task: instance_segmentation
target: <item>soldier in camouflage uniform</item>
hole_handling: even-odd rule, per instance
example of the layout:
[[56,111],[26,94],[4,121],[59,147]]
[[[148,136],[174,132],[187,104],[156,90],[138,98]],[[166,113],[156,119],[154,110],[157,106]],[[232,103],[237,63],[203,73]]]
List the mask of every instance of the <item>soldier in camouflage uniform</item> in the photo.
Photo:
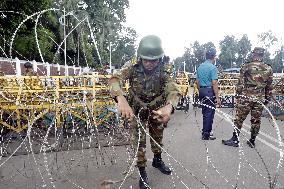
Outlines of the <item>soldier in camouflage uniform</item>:
[[33,71],[33,66],[30,62],[26,62],[24,65],[25,70],[26,69],[24,73],[23,72],[23,76],[36,76],[37,75],[36,72]]
[[[131,63],[124,65],[122,69],[111,77],[109,81],[110,89],[111,94],[117,103],[119,112],[121,113],[121,117],[129,120],[131,131],[131,141],[135,152],[138,146],[137,159],[137,166],[139,169],[141,177],[139,183],[140,189],[148,188],[148,178],[145,170],[147,158],[145,157],[146,149],[146,134],[144,131],[148,126],[150,135],[155,141],[155,142],[150,138],[151,148],[154,155],[152,166],[159,169],[163,173],[168,175],[171,174],[171,170],[163,162],[161,157],[162,149],[158,146],[163,146],[162,142],[164,129],[163,124],[168,122],[172,113],[180,98],[180,92],[177,85],[174,80],[170,77],[170,73],[167,65],[164,65],[162,61],[164,54],[159,36],[149,35],[141,39],[137,52],[137,64],[131,64]],[[125,98],[120,83],[125,80],[129,80],[129,94],[127,98]],[[139,116],[143,128],[138,124],[136,119],[133,119],[134,115]]]
[[247,143],[251,148],[255,147],[255,140],[258,133],[259,133],[261,121],[261,115],[263,110],[263,106],[261,103],[267,104],[271,100],[272,94],[272,88],[273,74],[271,66],[263,63],[264,49],[256,46],[252,53],[252,61],[244,64],[240,71],[240,76],[237,87],[236,92],[237,103],[236,116],[234,122],[235,126],[232,139],[226,140],[222,140],[222,143],[225,145],[237,147],[239,146],[239,142],[238,137],[244,121],[249,113],[251,112],[251,128],[250,130],[251,134],[251,138]]

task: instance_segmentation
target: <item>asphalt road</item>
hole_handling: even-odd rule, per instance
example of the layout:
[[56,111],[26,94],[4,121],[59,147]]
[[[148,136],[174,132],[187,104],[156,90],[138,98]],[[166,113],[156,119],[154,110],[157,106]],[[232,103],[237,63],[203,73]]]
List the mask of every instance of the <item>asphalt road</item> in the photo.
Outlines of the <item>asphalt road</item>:
[[[153,155],[149,147],[149,136],[148,139],[147,149],[148,167],[146,168],[148,175],[151,189],[181,189],[185,188],[200,189],[206,188],[217,189],[239,188],[254,189],[269,189],[273,188],[284,189],[283,151],[283,144],[278,141],[278,134],[284,132],[284,121],[277,121],[275,125],[272,119],[262,117],[261,132],[257,138],[255,149],[250,148],[246,145],[246,141],[249,137],[250,118],[249,116],[245,122],[241,137],[241,146],[237,148],[222,145],[221,140],[230,138],[233,130],[231,122],[234,115],[234,109],[218,109],[214,121],[213,132],[217,139],[213,141],[205,141],[201,140],[202,117],[200,108],[194,109],[190,106],[190,110],[187,114],[182,111],[176,111],[166,129],[165,128],[163,161],[173,169],[172,175],[164,175],[151,166]],[[0,161],[0,189],[15,189],[50,188],[69,189],[78,188],[82,189],[109,188],[113,188],[134,189],[138,188],[138,176],[136,168],[129,165],[134,161],[131,157],[131,151],[129,145],[119,146],[109,145],[109,147],[105,147],[76,150],[69,150],[62,152],[45,153],[14,156],[10,157],[2,157]],[[32,144],[26,143],[22,145],[29,151]],[[89,144],[82,140],[82,146]],[[126,177],[124,173],[130,172],[130,176]],[[133,170],[128,170],[131,166]]]

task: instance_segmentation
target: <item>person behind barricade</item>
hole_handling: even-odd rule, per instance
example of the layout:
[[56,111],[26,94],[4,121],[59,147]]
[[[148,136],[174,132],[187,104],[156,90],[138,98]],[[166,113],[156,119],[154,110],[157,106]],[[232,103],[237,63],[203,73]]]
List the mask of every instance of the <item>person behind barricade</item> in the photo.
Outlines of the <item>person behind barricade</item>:
[[[40,86],[42,85],[42,84],[39,78],[27,78],[23,79],[25,80],[26,87],[28,87],[30,89],[36,89]],[[37,72],[33,71],[33,67],[32,63],[28,62],[27,61],[24,65],[25,70],[24,71],[23,76],[38,76]]]
[[199,91],[197,81],[196,79],[193,84],[193,106],[196,107],[201,107],[201,106],[197,104],[199,100]]
[[23,74],[23,76],[36,76],[37,74],[37,73],[33,71],[33,67],[32,63],[28,62],[27,61],[24,65],[25,71]]
[[[0,89],[4,88],[3,87],[6,83],[5,79],[0,79],[0,83],[1,81],[0,85]],[[3,76],[5,76],[5,73],[1,71],[0,72],[0,77]]]
[[206,53],[206,61],[204,62],[198,67],[197,72],[197,79],[196,79],[199,91],[199,97],[202,109],[203,119],[202,140],[212,140],[217,139],[212,135],[211,134],[212,128],[215,111],[216,105],[215,106],[215,101],[217,101],[217,103],[220,107],[220,101],[218,87],[218,71],[216,66],[214,65],[216,57],[216,49],[214,48],[210,48]]
[[[164,129],[163,124],[168,122],[180,98],[180,91],[176,83],[170,76],[170,71],[166,69],[162,61],[164,54],[162,47],[160,38],[154,35],[148,35],[141,39],[137,52],[137,63],[133,65],[130,63],[123,66],[121,70],[112,76],[109,81],[110,89],[111,94],[117,103],[118,109],[122,118],[125,118],[129,120],[131,131],[131,141],[134,152],[138,146],[137,159],[137,165],[140,175],[139,185],[141,189],[148,188],[149,183],[145,169],[147,160],[146,155],[146,129],[148,126],[150,137],[151,149],[154,155],[152,166],[159,169],[163,173],[167,175],[171,174],[170,168],[164,164],[161,156],[163,143],[162,142]],[[119,82],[129,79],[129,94],[127,98],[123,95],[125,95]]]
[[271,100],[272,94],[272,90],[273,72],[271,67],[263,62],[263,60],[265,49],[260,47],[255,47],[252,53],[251,61],[243,64],[240,71],[240,75],[236,89],[236,96],[237,100],[236,109],[236,113],[234,121],[234,130],[232,138],[228,140],[222,140],[222,143],[225,145],[237,147],[239,146],[239,134],[243,123],[249,113],[251,113],[251,127],[250,131],[251,133],[251,137],[247,143],[251,148],[255,148],[255,139],[258,134],[260,129],[261,119],[262,112],[264,107],[263,104],[267,104]]

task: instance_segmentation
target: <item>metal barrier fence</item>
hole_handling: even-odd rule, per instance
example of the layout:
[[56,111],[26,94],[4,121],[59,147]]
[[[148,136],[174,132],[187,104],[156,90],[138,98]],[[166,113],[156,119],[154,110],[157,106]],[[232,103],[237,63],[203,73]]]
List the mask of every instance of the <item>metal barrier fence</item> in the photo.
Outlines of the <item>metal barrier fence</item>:
[[[93,75],[89,76],[54,76],[52,77],[40,76],[0,77],[0,85],[1,89],[0,102],[0,110],[2,115],[1,124],[6,127],[17,132],[20,132],[28,127],[28,123],[34,122],[43,117],[46,113],[54,112],[56,116],[55,122],[57,127],[60,127],[64,118],[64,114],[69,113],[73,114],[73,116],[86,121],[87,119],[82,110],[87,107],[90,109],[92,116],[96,117],[100,113],[98,107],[112,105],[114,104],[111,98],[108,94],[108,87],[106,83],[107,76]],[[95,120],[95,124],[99,124],[104,120]]]

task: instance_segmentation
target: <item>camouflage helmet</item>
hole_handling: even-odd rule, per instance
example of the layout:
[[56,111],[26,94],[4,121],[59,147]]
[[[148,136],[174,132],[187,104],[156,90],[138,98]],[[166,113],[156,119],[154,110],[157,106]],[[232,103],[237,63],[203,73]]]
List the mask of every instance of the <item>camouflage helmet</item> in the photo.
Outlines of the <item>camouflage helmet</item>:
[[161,58],[164,56],[164,51],[163,51],[160,38],[154,35],[149,35],[142,38],[139,44],[137,52],[137,56],[143,59],[149,60],[153,60]]
[[261,47],[255,47],[253,51],[251,52],[257,54],[261,56],[263,56],[265,51],[265,49]]
[[24,65],[25,68],[33,68],[33,66],[30,62],[26,62]]

